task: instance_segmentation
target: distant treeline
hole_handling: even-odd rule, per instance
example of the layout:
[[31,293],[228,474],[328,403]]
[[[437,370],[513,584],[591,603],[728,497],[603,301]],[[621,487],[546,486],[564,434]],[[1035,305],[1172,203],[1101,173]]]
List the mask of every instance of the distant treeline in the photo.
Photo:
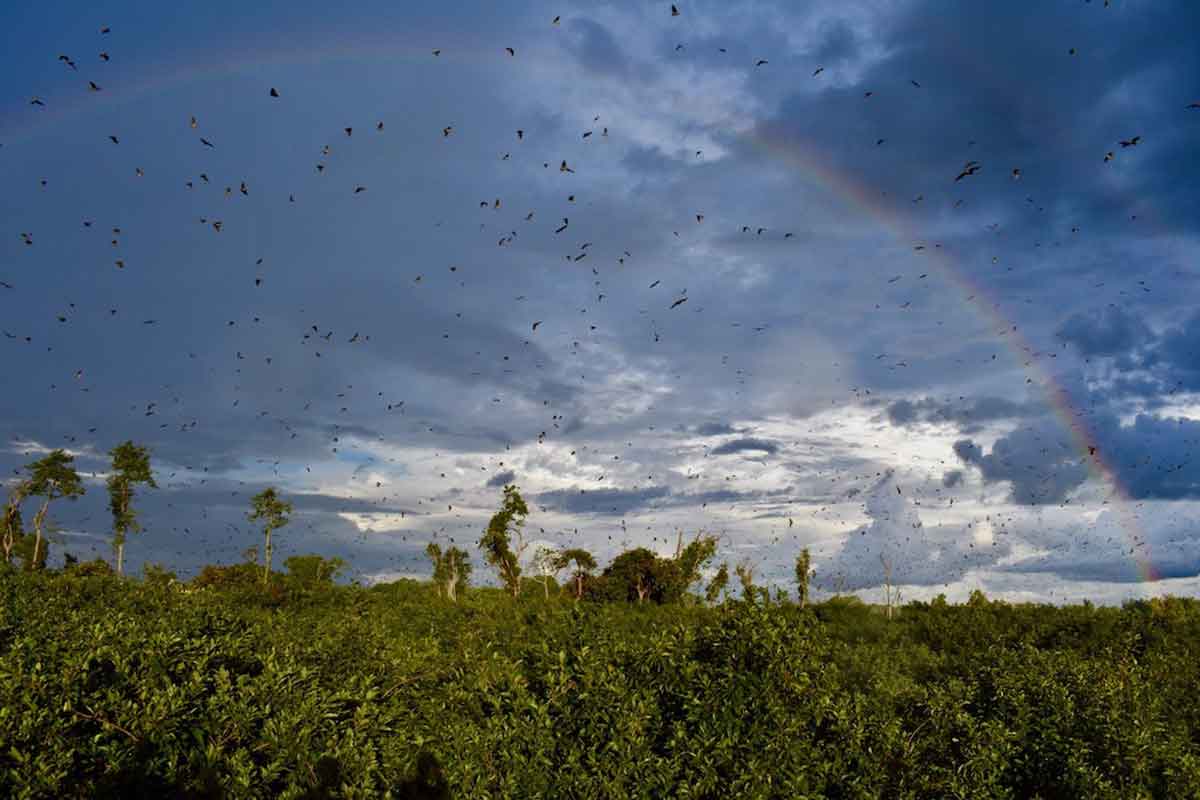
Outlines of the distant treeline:
[[[495,569],[503,588],[517,598],[532,580],[548,598],[552,586],[558,591],[560,576],[568,572],[567,588],[577,600],[650,603],[698,602],[699,596],[692,592],[717,554],[718,537],[698,533],[685,545],[681,530],[674,558],[664,558],[642,546],[621,553],[598,574],[595,556],[583,548],[539,549],[530,555],[523,531],[529,508],[515,485],[505,485],[500,509],[492,516],[478,543],[486,562]],[[26,572],[46,570],[50,546],[49,511],[53,500],[75,500],[87,491],[74,465],[74,456],[59,448],[25,466],[25,474],[11,485],[0,523],[0,569],[15,566]],[[142,532],[134,500],[137,486],[156,488],[147,447],[127,441],[110,450],[112,462],[107,483],[112,518],[113,564],[98,558],[81,564],[72,553],[64,553],[64,570],[81,574],[124,574],[124,556],[128,534]],[[192,582],[196,586],[258,582],[267,592],[279,584],[273,568],[274,534],[288,525],[293,508],[272,486],[253,496],[247,519],[261,527],[263,538],[261,558],[257,546],[246,549],[247,563],[224,566],[207,565]],[[426,548],[439,594],[456,602],[469,585],[472,568],[469,552],[454,546],[443,551],[437,542],[430,542]],[[346,565],[339,559],[323,559],[318,556],[297,556],[287,560],[288,574],[314,575],[331,582]],[[798,553],[795,568],[797,603],[807,604],[812,571],[807,548]],[[704,588],[703,599],[710,604],[728,593],[730,577],[729,563],[721,563]],[[745,599],[756,593],[753,562],[744,560],[733,566]],[[154,581],[176,577],[159,564],[146,564],[146,575]],[[36,502],[32,533],[26,530],[22,508],[30,501]],[[894,598],[889,585],[886,595],[889,616]]]

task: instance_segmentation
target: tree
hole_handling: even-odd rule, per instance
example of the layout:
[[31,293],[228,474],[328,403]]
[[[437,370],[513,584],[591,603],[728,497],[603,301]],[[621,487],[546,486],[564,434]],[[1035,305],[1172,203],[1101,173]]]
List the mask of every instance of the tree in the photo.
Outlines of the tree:
[[[523,537],[523,526],[529,511],[516,486],[509,484],[504,487],[504,495],[500,510],[492,517],[486,530],[478,544],[484,551],[486,561],[498,571],[501,580],[516,600],[520,593],[521,573],[520,559],[526,547]],[[511,538],[514,534],[517,540],[515,550],[511,544]]]
[[440,596],[443,591],[451,602],[456,602],[458,594],[465,591],[472,568],[467,551],[453,546],[443,554],[438,544],[431,542],[427,545],[426,552],[434,566],[433,580]]
[[534,555],[532,563],[538,572],[537,580],[543,585],[545,599],[549,600],[549,587],[551,579],[554,579],[557,587],[557,578],[556,573],[562,568],[557,566],[557,551],[550,547],[540,546]]
[[126,441],[111,450],[112,471],[107,481],[110,500],[110,508],[113,518],[113,542],[116,558],[116,572],[119,577],[123,576],[123,559],[126,536],[130,532],[138,532],[142,530],[132,504],[134,488],[137,484],[144,484],[157,489],[151,470],[149,454],[145,447]]
[[675,561],[678,566],[680,578],[680,585],[676,594],[680,597],[688,597],[688,592],[691,586],[700,579],[702,570],[714,558],[718,542],[717,538],[713,536],[706,536],[698,532],[695,539],[684,548],[682,544],[682,530],[678,540]]
[[45,555],[42,550],[43,529],[51,501],[59,498],[76,499],[84,494],[86,490],[74,466],[74,457],[61,449],[55,449],[41,459],[26,465],[30,475],[27,481],[29,496],[43,497],[44,501],[34,518],[35,540],[31,559],[26,562],[27,569],[43,569],[45,565]]
[[555,564],[556,569],[567,569],[571,564],[575,564],[575,571],[572,576],[576,585],[576,600],[582,599],[585,580],[589,577],[592,570],[596,569],[597,564],[593,556],[588,552],[580,548],[571,548],[557,553]]
[[25,536],[20,506],[28,495],[29,485],[28,481],[20,481],[12,489],[4,509],[3,517],[0,522],[0,546],[3,550],[4,565],[10,565],[17,546]]
[[715,603],[718,598],[725,589],[729,580],[728,562],[722,563],[716,574],[710,582],[705,593],[705,601],[710,604]]
[[641,603],[648,599],[659,604],[676,600],[682,582],[678,565],[673,559],[661,559],[648,548],[636,548],[624,552],[617,556],[603,572],[602,597],[612,601],[635,601]]
[[880,554],[880,559],[883,569],[884,579],[885,597],[886,615],[889,620],[893,618],[894,612],[894,607],[899,604],[901,595],[900,590],[893,587],[892,582],[893,564],[891,559]]
[[464,593],[468,585],[472,567],[467,551],[457,547],[451,547],[444,554],[445,581],[446,593],[451,602],[456,602],[459,595]]
[[319,555],[294,555],[285,560],[284,565],[288,572],[289,578],[296,584],[305,589],[313,589],[332,585],[335,579],[345,566],[344,560],[336,557],[327,559]]
[[293,508],[291,503],[280,500],[274,487],[270,487],[255,495],[252,499],[253,510],[246,516],[250,522],[262,521],[265,539],[262,582],[265,587],[269,581],[272,559],[272,532],[288,524]]
[[443,584],[445,580],[445,569],[443,565],[443,557],[440,545],[432,541],[427,544],[426,551],[427,556],[431,559],[433,566],[433,571],[432,580],[435,586],[439,596],[440,596],[443,590]]
[[736,574],[741,584],[743,592],[743,599],[747,601],[753,602],[755,595],[756,588],[753,583],[754,577],[755,565],[747,558],[739,562],[735,567]]
[[797,597],[798,603],[802,608],[807,605],[809,596],[809,584],[812,574],[810,554],[808,548],[804,548],[796,558],[796,565]]

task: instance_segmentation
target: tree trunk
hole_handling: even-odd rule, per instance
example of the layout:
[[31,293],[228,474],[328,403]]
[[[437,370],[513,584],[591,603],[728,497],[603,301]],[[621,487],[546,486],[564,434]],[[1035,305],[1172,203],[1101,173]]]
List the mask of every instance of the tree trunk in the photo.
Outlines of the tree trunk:
[[123,562],[124,542],[117,545],[116,562],[116,570],[118,578],[123,577]]
[[48,495],[41,508],[34,517],[35,533],[35,545],[30,567],[31,571],[39,569],[38,568],[42,538],[42,531],[44,520],[48,512],[48,507],[52,497]]
[[450,571],[447,577],[446,588],[446,592],[448,599],[452,602],[456,602],[456,588],[458,573],[457,563],[451,562]]
[[578,600],[582,598],[583,578],[583,573],[581,572],[576,575],[577,594],[576,599]]
[[644,585],[642,578],[639,575],[637,579],[636,589],[638,596],[638,600],[639,604],[643,602],[648,592],[648,587]]
[[265,528],[265,555],[264,560],[263,583],[264,587],[268,585],[271,568],[272,556],[271,527]]

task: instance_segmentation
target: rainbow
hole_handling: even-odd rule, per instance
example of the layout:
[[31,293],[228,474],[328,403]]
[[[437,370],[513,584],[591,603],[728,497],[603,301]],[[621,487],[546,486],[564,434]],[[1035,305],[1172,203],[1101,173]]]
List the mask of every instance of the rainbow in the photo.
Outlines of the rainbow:
[[[42,95],[47,106],[37,111],[26,107],[22,114],[11,114],[0,120],[0,142],[7,144],[31,140],[40,129],[66,121],[103,103],[110,107],[124,105],[167,88],[257,71],[275,66],[320,65],[338,61],[416,61],[431,62],[437,59],[452,63],[485,63],[504,53],[494,41],[465,39],[461,33],[427,34],[420,44],[401,41],[393,34],[381,32],[370,34],[356,34],[352,42],[342,36],[326,37],[328,44],[258,52],[248,45],[243,51],[254,53],[250,58],[206,59],[190,61],[132,65],[120,70],[102,69],[98,80],[105,90],[97,95],[90,94],[85,87],[71,89],[71,98],[63,91]],[[279,85],[285,100],[294,93],[287,86]],[[432,52],[435,47],[442,51],[436,58]]]
[[[352,45],[335,36],[327,46],[255,54],[251,59],[175,64],[159,69],[141,67],[138,80],[121,83],[119,73],[106,83],[103,98],[90,97],[81,90],[78,99],[64,104],[57,96],[47,95],[49,108],[37,113],[26,111],[14,125],[0,129],[0,141],[7,143],[31,139],[39,129],[63,122],[93,107],[97,100],[119,106],[172,86],[234,75],[273,66],[326,63],[330,61],[397,60],[433,59],[429,42],[443,42],[446,46],[441,57],[449,61],[488,61],[496,50],[495,42],[463,42],[460,35],[427,36],[421,46],[400,42],[392,35],[382,34],[358,38]],[[1135,567],[1142,583],[1161,579],[1152,561],[1147,538],[1134,511],[1133,500],[1084,417],[1076,411],[1068,391],[1034,356],[1037,352],[1002,311],[1000,302],[990,299],[988,289],[976,281],[941,248],[924,250],[938,273],[984,315],[1008,342],[1018,360],[1030,355],[1027,367],[1038,377],[1037,383],[1045,390],[1047,404],[1068,431],[1090,475],[1109,489],[1109,500],[1130,547]],[[784,163],[882,225],[894,239],[908,243],[922,240],[905,216],[883,204],[879,192],[832,168],[833,159],[823,157],[814,145],[769,129],[758,128],[740,139],[775,160]]]
[[[1161,576],[1152,561],[1148,539],[1134,510],[1135,506],[1132,496],[1098,442],[1097,432],[1089,425],[1085,415],[1077,410],[1066,388],[1035,356],[1037,352],[1002,309],[1000,301],[990,298],[988,288],[977,281],[942,248],[933,247],[923,250],[943,279],[957,288],[1007,342],[1017,358],[1036,378],[1035,382],[1044,389],[1047,405],[1069,433],[1076,451],[1092,477],[1108,489],[1107,501],[1117,516],[1140,581],[1144,583],[1158,581]],[[774,160],[782,162],[882,225],[892,237],[907,244],[923,241],[906,216],[885,205],[880,192],[831,167],[833,159],[823,157],[816,147],[770,129],[758,128],[742,140]]]

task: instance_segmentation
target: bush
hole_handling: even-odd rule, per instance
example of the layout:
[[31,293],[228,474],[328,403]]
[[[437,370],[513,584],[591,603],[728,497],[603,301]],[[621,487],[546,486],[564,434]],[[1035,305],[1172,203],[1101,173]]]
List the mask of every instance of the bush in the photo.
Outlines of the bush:
[[913,603],[891,623],[873,606],[841,600],[801,609],[791,604],[729,603],[718,608],[650,603],[577,603],[567,598],[513,598],[500,589],[475,588],[455,605],[438,596],[430,584],[406,580],[367,589],[322,583],[320,591],[290,591],[281,575],[264,592],[253,564],[206,570],[186,591],[163,591],[158,571],[146,583],[72,574],[4,573],[0,584],[0,796],[27,798],[140,797],[516,797],[1191,798],[1200,782],[1200,662],[1195,657],[1200,605],[1188,599],[1111,608]]

